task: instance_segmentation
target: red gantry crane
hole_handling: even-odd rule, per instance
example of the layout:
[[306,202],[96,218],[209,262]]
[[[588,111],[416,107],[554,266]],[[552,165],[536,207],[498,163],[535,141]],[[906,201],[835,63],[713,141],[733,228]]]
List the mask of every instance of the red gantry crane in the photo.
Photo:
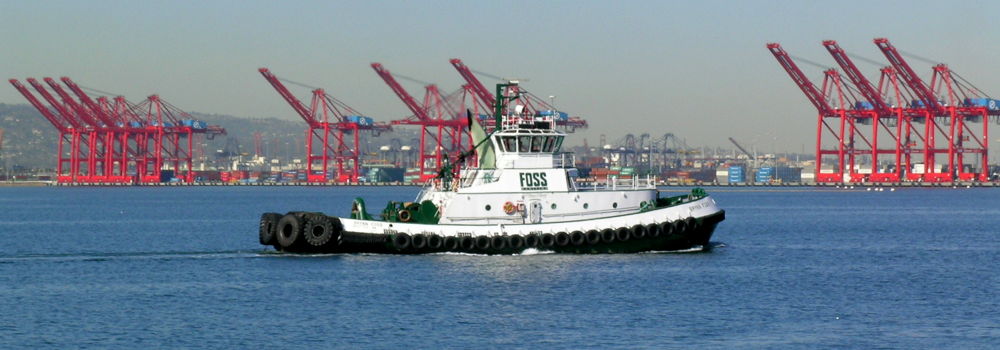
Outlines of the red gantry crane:
[[[955,73],[945,64],[938,64],[933,67],[933,74],[930,85],[931,90],[944,101],[946,111],[952,122],[949,126],[952,142],[949,147],[951,163],[950,172],[961,181],[988,181],[989,176],[988,155],[988,121],[991,114],[990,107],[991,103],[995,114],[999,111],[996,100],[985,98],[985,94],[967,82],[963,84],[963,79]],[[978,135],[972,128],[979,124],[982,133]]]
[[[266,68],[259,68],[260,73],[307,124],[306,137],[306,150],[307,182],[328,182],[330,161],[336,162],[336,182],[358,182],[360,174],[360,132],[378,133],[391,129],[390,124],[374,123],[372,118],[364,116],[349,106],[329,95],[322,88],[314,88],[312,92],[312,101],[308,107],[292,94],[277,77]],[[315,142],[319,147],[314,147]]]
[[[52,113],[52,111],[38,100],[27,88],[16,79],[10,79],[9,82],[26,98],[59,133],[58,151],[56,171],[58,182],[75,182],[79,178],[85,176],[80,172],[78,160],[87,156],[81,157],[79,147],[81,137],[89,136],[91,131],[84,128],[75,126],[65,119]],[[68,157],[65,148],[69,148]]]
[[[43,79],[59,98],[52,95],[47,88],[31,77],[27,80],[50,105],[51,109],[43,104],[24,86],[14,78],[9,81],[60,133],[57,161],[57,183],[151,183],[163,181],[162,166],[163,153],[171,162],[176,175],[189,183],[194,179],[190,159],[192,134],[206,134],[210,138],[215,135],[225,133],[224,129],[191,119],[179,120],[177,126],[166,122],[146,123],[134,111],[135,107],[130,105],[122,96],[115,97],[113,102],[104,97],[94,100],[69,78],[63,76],[62,81],[76,96],[70,95],[54,78]],[[149,103],[156,106],[156,113],[178,110],[156,97],[150,97]],[[172,147],[164,149],[162,139],[164,134]],[[187,137],[187,147],[182,149],[180,141]],[[130,164],[135,168],[135,177],[129,174]],[[145,118],[155,118],[153,113]]]
[[[885,38],[875,38],[874,42],[902,79],[904,84],[916,95],[916,100],[910,102],[910,107],[917,116],[915,122],[925,124],[923,152],[923,169],[908,169],[909,172],[923,174],[921,180],[929,182],[949,182],[954,180],[952,173],[954,166],[954,133],[944,129],[945,126],[954,125],[954,117],[933,92],[908,64],[895,47]],[[947,164],[947,168],[937,165],[937,159],[939,155],[944,155]],[[937,140],[939,136],[947,143],[947,148],[939,147]]]
[[[128,132],[137,128],[144,128],[144,132],[132,133],[143,135],[142,149],[136,147],[132,150],[143,158],[140,163],[136,157],[138,183],[155,183],[169,181],[172,177],[190,183],[195,179],[192,156],[195,135],[206,135],[210,139],[216,135],[225,134],[225,129],[218,126],[210,126],[202,121],[195,120],[189,114],[165,101],[158,95],[152,95],[137,105],[131,105],[122,96],[117,100],[118,106],[109,108],[108,101],[102,104],[93,100],[77,84],[67,77],[59,79],[73,92],[88,111],[107,127],[114,128],[119,132]],[[111,112],[123,112],[118,116]],[[173,173],[162,173],[168,169]],[[107,149],[111,151],[110,142]]]
[[[880,69],[881,75],[877,87],[865,77],[835,41],[827,40],[822,43],[857,90],[842,91],[838,74],[832,70],[827,70],[822,91],[813,86],[778,44],[768,44],[769,49],[821,114],[817,140],[817,182],[886,182],[913,181],[937,182],[966,181],[988,181],[988,120],[1000,115],[1000,101],[991,98],[943,64],[934,65],[931,83],[926,85],[886,38],[878,38],[873,41],[891,64]],[[839,158],[841,170],[823,174],[820,170],[824,155],[835,153]],[[839,140],[837,151],[821,148],[824,127]],[[830,128],[823,118],[841,118],[841,128],[839,133]],[[871,172],[860,170],[859,157],[871,158]],[[857,124],[871,125],[871,129],[857,128]],[[845,168],[851,171],[846,179],[842,173]],[[891,162],[879,157],[892,155]],[[831,106],[833,100],[839,100],[839,105]],[[894,143],[884,142],[885,138],[891,139]],[[830,92],[840,95],[833,99]]]
[[[876,182],[899,182],[904,167],[902,163],[902,145],[900,137],[904,123],[903,108],[890,106],[882,96],[881,90],[877,88],[864,76],[842,48],[833,40],[825,40],[823,45],[842,69],[846,76],[857,89],[864,99],[854,104],[853,119],[851,126],[851,139],[857,132],[862,142],[867,145],[867,149],[859,149],[858,145],[854,144],[849,152],[851,156],[849,167],[851,182],[871,181]],[[860,167],[855,157],[869,155],[871,159],[871,175],[858,172]],[[892,167],[882,167],[879,160],[880,155],[893,155]],[[881,133],[893,139],[889,147],[880,146],[879,137]],[[871,125],[871,130],[866,133],[863,129],[855,129],[856,124]]]
[[[843,92],[839,73],[833,69],[825,70],[822,91],[816,87],[792,60],[789,54],[777,43],[768,43],[766,46],[800,89],[817,109],[818,113],[816,155],[815,181],[826,183],[838,183],[844,181],[845,156],[848,150],[848,142],[853,143],[853,139],[849,141],[845,138],[845,126],[849,119],[847,111],[844,107],[846,103],[846,98]],[[823,159],[825,155],[835,155],[838,163],[831,173],[822,172]],[[837,145],[832,149],[824,148],[823,138],[825,134],[831,135],[836,141]],[[831,94],[836,94],[837,108],[833,108],[828,101],[832,98]],[[835,119],[839,124],[836,130],[828,123],[827,119]]]
[[[103,150],[105,155],[103,165],[106,176],[102,179],[90,182],[114,182],[110,178],[117,167],[113,166],[115,134],[123,133],[128,134],[131,130],[133,135],[142,134],[140,138],[145,139],[150,137],[150,132],[135,132],[132,127],[118,121],[110,115],[96,102],[92,99],[77,85],[66,76],[59,79],[76,95],[78,103],[72,97],[62,89],[58,82],[51,78],[45,78],[46,83],[70,105],[89,124],[96,128],[110,131],[105,143],[97,150]],[[160,168],[149,169],[155,173],[155,178],[144,177],[142,173],[137,173],[137,183],[153,183],[161,181]],[[119,174],[122,178],[127,178],[127,173],[123,172]],[[137,159],[133,153],[133,162]],[[122,170],[121,166],[116,169]]]
[[[399,84],[391,73],[381,63],[372,63],[371,66],[375,71],[414,115],[406,119],[391,121],[395,125],[417,125],[421,127],[418,163],[420,174],[420,181],[428,180],[436,175],[436,171],[427,171],[429,166],[434,170],[441,169],[444,165],[445,155],[451,161],[464,151],[463,140],[468,138],[471,145],[471,136],[464,131],[469,125],[464,111],[457,111],[447,103],[440,93],[437,86],[431,83],[425,86],[425,96],[422,105],[417,103],[415,99]],[[428,150],[428,134],[433,139],[431,143],[433,150]]]

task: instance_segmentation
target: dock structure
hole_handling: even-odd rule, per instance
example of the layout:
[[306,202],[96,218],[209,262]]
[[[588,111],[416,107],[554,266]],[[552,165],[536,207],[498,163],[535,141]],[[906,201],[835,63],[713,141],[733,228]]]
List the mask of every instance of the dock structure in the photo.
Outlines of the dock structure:
[[835,184],[846,182],[853,184],[876,183],[916,183],[921,187],[925,183],[936,183],[947,186],[963,183],[983,183],[991,181],[988,160],[990,121],[1000,117],[1000,100],[993,99],[957,74],[945,64],[934,64],[929,84],[922,80],[887,38],[875,38],[873,42],[889,63],[879,71],[880,77],[876,85],[866,78],[836,41],[826,40],[821,43],[841,69],[824,69],[822,83],[818,86],[812,83],[779,43],[769,43],[765,46],[817,110],[815,177],[816,182]]

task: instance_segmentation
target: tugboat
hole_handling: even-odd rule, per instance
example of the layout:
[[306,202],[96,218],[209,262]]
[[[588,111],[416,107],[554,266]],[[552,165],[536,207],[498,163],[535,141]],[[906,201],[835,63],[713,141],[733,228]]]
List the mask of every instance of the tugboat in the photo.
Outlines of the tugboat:
[[[518,103],[517,81],[497,85],[493,130],[488,133],[468,115],[474,146],[459,156],[454,164],[446,164],[412,202],[391,201],[377,214],[370,214],[363,198],[354,199],[349,217],[340,218],[314,212],[263,213],[260,219],[259,242],[285,252],[310,253],[371,253],[416,254],[450,252],[481,254],[519,254],[529,249],[562,253],[630,253],[647,251],[710,250],[709,240],[719,222],[724,220],[725,212],[700,187],[680,196],[661,196],[655,185],[655,177],[620,179],[612,176],[602,183],[582,184],[576,181],[579,175],[572,154],[560,151],[566,134],[556,129],[552,113],[531,113]],[[464,164],[474,156],[475,165]]]

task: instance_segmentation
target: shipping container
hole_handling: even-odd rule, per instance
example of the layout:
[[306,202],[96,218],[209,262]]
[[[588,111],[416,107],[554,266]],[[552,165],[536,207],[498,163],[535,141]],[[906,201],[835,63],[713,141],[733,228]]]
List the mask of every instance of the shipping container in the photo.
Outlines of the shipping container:
[[802,168],[792,167],[775,167],[774,178],[784,183],[791,182],[802,182]]
[[760,183],[770,183],[774,178],[774,167],[761,167],[756,171],[755,178],[755,182]]
[[550,117],[554,119],[564,121],[568,119],[568,113],[552,110],[542,110],[537,113],[538,116],[546,117]]
[[717,172],[716,173],[715,182],[722,184],[727,184],[729,183],[728,179],[728,168],[720,168],[715,171]]
[[728,169],[728,183],[741,183],[746,182],[745,169],[743,166],[730,166]]
[[404,180],[404,175],[403,173],[404,169],[400,168],[391,168],[378,167],[369,169],[365,177],[373,182],[395,182]]
[[988,98],[969,98],[965,100],[965,105],[967,106],[982,107],[986,107],[990,110],[996,110],[1000,109],[1000,103],[996,100]]
[[356,124],[368,126],[373,125],[373,118],[364,116],[352,115],[345,116],[345,118],[348,122],[358,123]]
[[173,177],[174,179],[175,172],[172,170],[161,170],[160,175],[160,182],[170,182]]

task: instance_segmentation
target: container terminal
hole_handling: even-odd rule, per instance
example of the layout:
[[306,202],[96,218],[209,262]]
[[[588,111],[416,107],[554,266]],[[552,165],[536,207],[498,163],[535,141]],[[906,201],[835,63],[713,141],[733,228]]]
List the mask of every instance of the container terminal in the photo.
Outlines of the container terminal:
[[[304,125],[298,137],[270,138],[267,130],[253,131],[253,151],[244,151],[224,127],[198,119],[154,94],[135,104],[128,99],[79,86],[70,77],[8,80],[60,135],[52,170],[11,169],[3,155],[3,129],[0,133],[0,181],[35,180],[58,186],[298,186],[415,185],[425,183],[472,146],[468,123],[472,121],[489,130],[496,127],[488,116],[496,98],[471,68],[458,58],[447,61],[465,83],[453,92],[390,71],[380,62],[369,66],[412,115],[380,122],[317,87],[279,77],[267,67],[256,71],[277,95],[273,102],[287,104]],[[636,133],[612,140],[602,134],[597,145],[568,146],[574,154],[567,160],[580,169],[580,186],[612,180],[648,179],[664,186],[851,186],[992,187],[997,185],[999,168],[988,163],[989,127],[1000,122],[1000,100],[994,100],[944,64],[935,65],[926,84],[886,38],[872,41],[887,59],[876,80],[869,80],[853,63],[850,56],[832,39],[820,42],[839,68],[825,69],[820,86],[816,86],[779,43],[767,43],[766,48],[816,109],[817,120],[815,153],[781,154],[758,152],[757,147],[745,147],[731,136],[729,148],[689,146],[679,133]],[[525,96],[524,112],[555,120],[557,128],[569,133],[589,127],[585,118],[557,109],[552,102],[518,86],[518,91],[503,92]],[[206,139],[227,138],[225,147],[214,152],[205,151]],[[399,80],[423,84],[423,97],[417,98]],[[308,89],[296,94],[288,87]]]

